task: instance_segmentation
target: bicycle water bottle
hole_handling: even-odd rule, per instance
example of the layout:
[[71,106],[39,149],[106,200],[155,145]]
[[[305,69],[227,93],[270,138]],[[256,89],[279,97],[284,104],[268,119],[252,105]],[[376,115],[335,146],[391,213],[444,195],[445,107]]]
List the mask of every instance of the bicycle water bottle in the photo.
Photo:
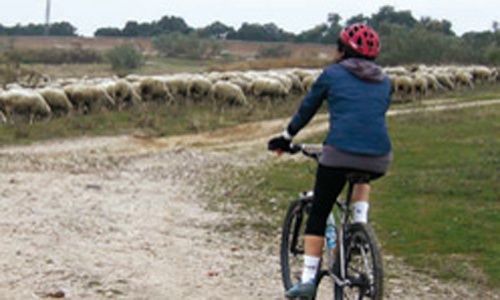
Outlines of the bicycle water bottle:
[[326,230],[325,235],[326,241],[326,245],[329,250],[331,250],[335,249],[337,240],[337,235],[336,231],[335,220],[332,212],[330,214],[327,220]]

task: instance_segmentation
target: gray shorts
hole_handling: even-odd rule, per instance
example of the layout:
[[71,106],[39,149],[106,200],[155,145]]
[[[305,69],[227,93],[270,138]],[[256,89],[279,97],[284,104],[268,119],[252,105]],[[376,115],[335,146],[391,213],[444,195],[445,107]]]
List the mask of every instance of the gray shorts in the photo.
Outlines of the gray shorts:
[[393,153],[391,152],[386,155],[380,156],[374,156],[355,154],[343,151],[329,145],[323,145],[323,152],[319,163],[324,166],[329,167],[350,168],[363,171],[368,171],[376,173],[385,174],[387,171],[393,159]]

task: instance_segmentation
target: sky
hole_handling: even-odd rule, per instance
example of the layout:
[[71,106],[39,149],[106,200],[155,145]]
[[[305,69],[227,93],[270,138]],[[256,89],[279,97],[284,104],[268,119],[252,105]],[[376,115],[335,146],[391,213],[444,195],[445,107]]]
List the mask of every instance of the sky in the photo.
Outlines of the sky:
[[[333,1],[319,0],[160,0],[52,0],[52,21],[68,21],[78,28],[78,35],[92,36],[94,31],[100,27],[123,27],[127,20],[148,21],[158,20],[165,15],[173,15],[183,17],[190,26],[201,27],[218,20],[237,28],[244,22],[268,23],[273,22],[286,30],[297,33],[310,28],[325,21],[328,13],[333,12],[339,13],[344,19],[360,13],[371,15],[384,5],[393,5],[397,10],[410,9],[417,18],[425,16],[452,21],[454,31],[459,34],[469,31],[479,31],[491,29],[494,20],[500,21],[500,0],[396,0],[388,1],[366,0]],[[14,24],[44,23],[46,0],[0,0],[0,24],[10,26]]]

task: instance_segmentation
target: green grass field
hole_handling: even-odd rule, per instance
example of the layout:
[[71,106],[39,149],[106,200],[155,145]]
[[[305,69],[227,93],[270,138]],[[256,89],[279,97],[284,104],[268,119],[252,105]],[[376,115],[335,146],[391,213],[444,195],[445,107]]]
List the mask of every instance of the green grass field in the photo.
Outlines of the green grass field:
[[[372,218],[385,252],[399,256],[418,269],[445,278],[471,280],[476,283],[496,286],[500,285],[500,187],[499,183],[500,167],[500,106],[397,117],[390,119],[390,128],[394,144],[395,161],[388,176],[374,183]],[[306,160],[298,162],[282,159],[277,159],[267,165],[240,173],[226,197],[218,201],[229,201],[254,215],[263,217],[255,218],[254,224],[248,224],[248,220],[235,221],[233,229],[250,226],[263,232],[279,231],[288,202],[300,192],[308,189],[313,185],[315,167],[313,163]],[[318,136],[309,141],[320,142],[322,137]]]

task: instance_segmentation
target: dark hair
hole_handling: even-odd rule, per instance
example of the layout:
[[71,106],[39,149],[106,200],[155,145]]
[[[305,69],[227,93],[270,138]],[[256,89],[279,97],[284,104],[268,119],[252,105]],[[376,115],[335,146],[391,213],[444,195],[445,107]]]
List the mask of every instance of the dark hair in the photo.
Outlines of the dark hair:
[[346,45],[340,38],[337,41],[337,48],[339,52],[343,52],[345,54],[344,55],[341,60],[347,59],[350,58],[360,58],[372,61],[376,60],[375,59],[375,58],[362,55],[353,50],[350,46]]

